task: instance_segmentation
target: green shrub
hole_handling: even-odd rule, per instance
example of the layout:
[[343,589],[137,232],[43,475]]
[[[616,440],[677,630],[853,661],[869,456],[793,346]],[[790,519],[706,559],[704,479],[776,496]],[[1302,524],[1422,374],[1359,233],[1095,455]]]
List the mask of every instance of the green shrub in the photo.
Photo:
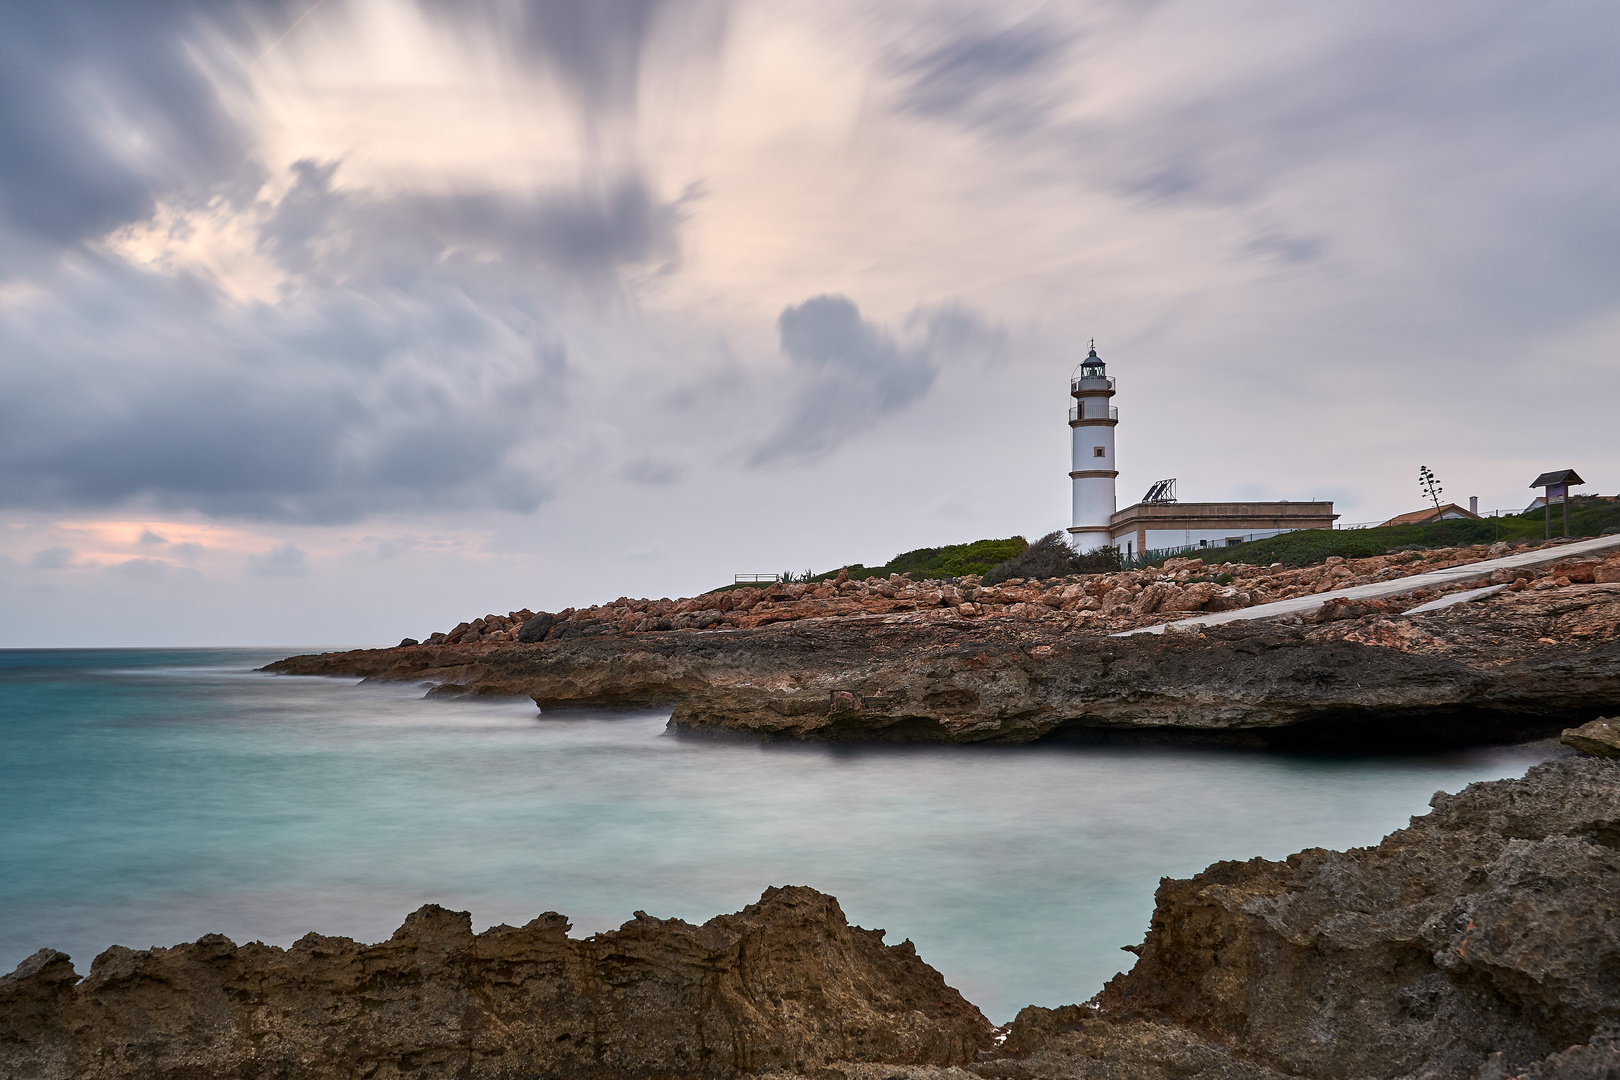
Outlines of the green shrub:
[[[984,574],[996,565],[1023,552],[1030,545],[1021,535],[1003,539],[983,539],[963,544],[917,549],[899,554],[882,566],[869,568],[860,563],[852,563],[842,567],[852,579],[886,578],[893,574],[909,574],[913,580],[951,578]],[[837,569],[819,574],[791,573],[785,579],[796,582],[819,582],[836,577]],[[713,592],[757,586],[749,584],[723,586]]]
[[1082,555],[1071,547],[1064,531],[1054,531],[1044,536],[1014,557],[996,565],[984,577],[982,584],[991,585],[1014,578],[1036,580],[1060,577],[1075,574],[1112,572],[1121,568],[1121,560],[1118,548],[1106,548]]

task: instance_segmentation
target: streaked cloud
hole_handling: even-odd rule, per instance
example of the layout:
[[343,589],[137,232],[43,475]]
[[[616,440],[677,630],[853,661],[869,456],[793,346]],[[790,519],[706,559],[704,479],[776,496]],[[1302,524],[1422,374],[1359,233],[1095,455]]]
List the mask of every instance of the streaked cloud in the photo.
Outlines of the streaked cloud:
[[[38,612],[169,591],[194,606],[282,594],[327,605],[336,573],[379,596],[391,576],[485,584],[474,607],[590,603],[595,582],[640,573],[655,596],[677,589],[658,577],[890,555],[909,546],[1012,532],[1038,535],[1065,523],[1064,378],[1093,335],[1120,379],[1122,492],[1172,474],[1201,497],[1335,497],[1350,521],[1402,511],[1419,458],[1489,505],[1513,505],[1521,471],[1588,462],[1604,490],[1606,403],[1620,392],[1616,166],[1620,164],[1620,73],[1607,46],[1620,14],[1591,0],[1439,6],[1375,3],[917,3],[493,0],[65,1],[0,10],[0,579]],[[876,474],[914,477],[916,489],[870,497],[856,553],[822,506],[858,502]],[[1505,442],[1492,424],[1511,385],[1517,437]]]

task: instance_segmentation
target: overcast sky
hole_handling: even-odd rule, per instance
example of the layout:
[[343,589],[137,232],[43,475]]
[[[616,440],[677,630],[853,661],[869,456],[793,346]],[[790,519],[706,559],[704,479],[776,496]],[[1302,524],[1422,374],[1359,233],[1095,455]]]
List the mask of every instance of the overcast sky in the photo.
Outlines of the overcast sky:
[[1620,8],[1594,2],[941,2],[816,0],[288,0],[60,0],[0,7],[0,645],[385,645],[488,612],[691,594],[745,573],[879,563],[906,549],[1068,525],[1067,379],[1092,337],[1118,383],[1121,506],[1171,476],[1184,500],[1332,498],[1346,523],[1418,508],[1418,465],[1434,468],[1451,500],[1522,509],[1537,472],[1573,466],[1601,493],[1620,490]]

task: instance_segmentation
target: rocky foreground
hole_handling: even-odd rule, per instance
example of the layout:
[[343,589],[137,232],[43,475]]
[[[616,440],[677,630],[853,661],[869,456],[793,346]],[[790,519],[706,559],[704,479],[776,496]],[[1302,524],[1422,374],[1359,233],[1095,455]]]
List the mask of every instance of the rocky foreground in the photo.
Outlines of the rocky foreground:
[[[1136,964],[1085,1005],[1027,1009],[999,1033],[906,944],[884,946],[881,933],[848,926],[834,899],[804,887],[768,890],[758,904],[699,926],[641,915],[617,931],[572,940],[560,914],[472,934],[467,914],[423,907],[387,942],[372,946],[310,934],[287,950],[210,936],[170,949],[109,949],[81,980],[65,955],[44,949],[0,981],[0,1077],[4,1080],[190,1080],[194,1078],[556,1080],[706,1080],[750,1075],[823,1080],[1282,1080],[1505,1080],[1586,1080],[1620,1077],[1620,760],[1583,757],[1537,765],[1522,779],[1472,785],[1459,795],[1436,794],[1432,812],[1370,849],[1305,851],[1280,862],[1217,863],[1190,880],[1164,880]],[[1584,729],[1616,750],[1612,724]]]
[[[1546,565],[1493,597],[1418,616],[1401,613],[1433,596],[1424,592],[1377,600],[1329,601],[1312,617],[1230,624],[1190,634],[1110,636],[1178,612],[1282,598],[1475,561],[1502,552],[1482,547],[1344,561],[1298,571],[1171,561],[1163,568],[990,589],[906,580],[777,586],[681,600],[665,615],[626,601],[600,609],[460,628],[437,643],[289,658],[266,669],[287,674],[342,675],[427,684],[436,692],[530,697],[546,712],[570,708],[672,707],[671,728],[681,732],[838,741],[1020,743],[1048,740],[1176,737],[1252,744],[1397,749],[1428,744],[1507,741],[1553,734],[1566,723],[1620,710],[1620,558],[1590,558]],[[644,626],[656,619],[689,624],[665,631]],[[946,590],[973,597],[952,607]]]

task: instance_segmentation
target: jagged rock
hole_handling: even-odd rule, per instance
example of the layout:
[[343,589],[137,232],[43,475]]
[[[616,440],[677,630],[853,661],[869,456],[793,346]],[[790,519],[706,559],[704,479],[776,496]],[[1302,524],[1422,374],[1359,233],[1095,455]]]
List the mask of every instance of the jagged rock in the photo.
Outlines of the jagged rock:
[[576,617],[554,623],[546,637],[547,641],[567,641],[581,638],[615,636],[620,633],[618,624],[607,620],[592,618]]
[[1317,1078],[1430,1077],[1460,1080],[1480,1075],[1603,1076],[1569,1070],[1615,1060],[1609,1037],[1620,1025],[1620,762],[1578,758],[1536,765],[1523,779],[1474,784],[1458,795],[1436,794],[1432,811],[1374,847],[1343,852],[1310,849],[1280,861],[1218,862],[1190,880],[1162,881],[1150,930],[1131,971],[1110,981],[1093,1003],[1114,1019],[1139,1018],[1198,1030],[1246,1059],[1295,1076]]
[[1163,583],[1153,583],[1144,588],[1141,594],[1134,599],[1133,610],[1136,614],[1143,615],[1153,614],[1159,610],[1164,601],[1180,591],[1174,586]]
[[519,630],[518,641],[525,643],[537,643],[544,640],[555,621],[555,616],[546,612],[538,612],[523,622]]
[[1598,757],[1620,757],[1620,718],[1599,718],[1581,726],[1563,731],[1560,742],[1585,754]]
[[1182,1026],[1145,1020],[1119,1020],[1099,1013],[1094,1007],[1069,1005],[1054,1009],[1031,1006],[1021,1011],[1009,1030],[1003,1048],[1008,1056],[980,1064],[973,1071],[988,1080],[1285,1080],[1285,1074],[1266,1066],[1237,1059],[1228,1048]]
[[1188,612],[1202,610],[1220,591],[1220,586],[1210,582],[1195,582],[1179,590],[1174,594],[1166,598],[1159,606],[1161,612]]
[[421,643],[416,639],[408,637],[402,639],[398,647],[404,648],[418,645]]
[[286,950],[209,935],[190,945],[138,951],[115,947],[100,955],[81,982],[64,954],[42,950],[0,981],[0,1076],[10,1080],[124,1080],[398,1078],[617,1080],[722,1078],[771,1069],[816,1070],[830,1060],[949,1066],[972,1060],[989,1042],[990,1024],[915,953],[909,941],[886,947],[881,933],[849,926],[835,899],[805,887],[769,889],[757,904],[698,926],[641,914],[619,929],[576,941],[565,918],[548,912],[520,928],[499,925],[475,936],[467,914],[429,905],[412,914],[390,941],[374,945],[310,934]]
[[1365,599],[1339,598],[1326,601],[1317,612],[1315,618],[1318,623],[1357,619],[1372,614],[1382,614],[1400,611],[1403,605],[1377,598]]

